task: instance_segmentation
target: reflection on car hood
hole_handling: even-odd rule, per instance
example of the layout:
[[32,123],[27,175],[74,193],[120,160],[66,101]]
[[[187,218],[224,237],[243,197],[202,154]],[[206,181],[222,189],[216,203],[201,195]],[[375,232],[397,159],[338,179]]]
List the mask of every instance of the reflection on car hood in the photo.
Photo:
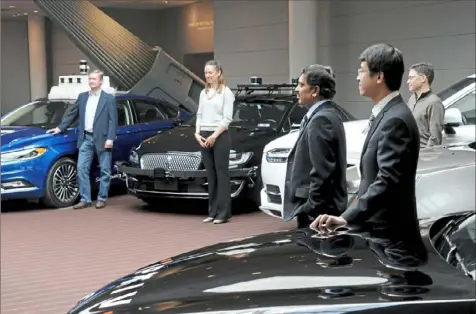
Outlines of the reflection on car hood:
[[476,160],[476,153],[474,150],[470,150],[462,148],[458,150],[456,149],[450,149],[443,147],[436,148],[424,149],[420,150],[417,173],[422,174],[445,170],[452,169],[452,168],[470,165],[474,165]]
[[12,146],[19,142],[20,142],[24,139],[28,139],[28,141],[36,140],[36,139],[40,140],[44,137],[50,137],[52,135],[46,134],[46,130],[38,127],[13,126],[12,126],[1,126],[1,140],[2,148]]
[[82,300],[71,313],[103,313],[108,310],[118,313],[176,313],[184,313],[254,309],[266,307],[299,306],[311,305],[323,310],[326,306],[341,307],[356,310],[367,304],[377,307],[396,305],[388,301],[409,303],[421,301],[432,302],[439,300],[471,300],[474,304],[475,287],[473,281],[449,265],[433,251],[428,242],[421,243],[420,250],[406,254],[398,245],[368,234],[342,234],[325,239],[314,238],[311,230],[293,230],[266,234],[219,244],[157,262],[119,280]]
[[[138,151],[140,155],[147,153],[164,153],[174,151],[196,152],[200,150],[200,148],[195,138],[195,126],[180,126],[175,128],[161,133],[142,142]],[[230,126],[228,130],[232,140],[231,145],[232,145],[231,149],[240,152],[251,150],[254,146],[259,145],[264,146],[263,142],[268,142],[271,134],[275,134],[275,131],[269,128],[247,128]]]

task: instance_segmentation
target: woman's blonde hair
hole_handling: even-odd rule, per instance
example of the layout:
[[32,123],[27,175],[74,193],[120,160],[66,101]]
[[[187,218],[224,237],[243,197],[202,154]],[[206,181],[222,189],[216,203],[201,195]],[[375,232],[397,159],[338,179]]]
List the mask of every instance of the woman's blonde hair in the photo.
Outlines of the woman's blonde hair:
[[[213,66],[218,71],[220,71],[220,74],[218,78],[218,88],[217,92],[220,93],[226,85],[225,86],[225,81],[222,67],[218,60],[210,60],[205,63],[205,67],[208,66]],[[206,83],[205,90],[206,93],[208,93],[208,91],[211,87],[212,86],[208,83]]]

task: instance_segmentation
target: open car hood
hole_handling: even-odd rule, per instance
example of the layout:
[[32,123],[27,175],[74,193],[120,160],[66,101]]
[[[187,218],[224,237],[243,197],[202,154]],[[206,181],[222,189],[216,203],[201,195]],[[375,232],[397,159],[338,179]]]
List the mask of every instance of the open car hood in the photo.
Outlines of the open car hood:
[[143,95],[166,100],[175,105],[182,104],[189,112],[193,113],[197,111],[200,92],[204,86],[204,82],[184,66],[178,62],[160,48],[152,48],[87,0],[79,1],[34,0],[35,4],[39,6],[45,14],[57,24],[88,58],[107,73],[116,85],[123,90],[128,90],[134,94]]

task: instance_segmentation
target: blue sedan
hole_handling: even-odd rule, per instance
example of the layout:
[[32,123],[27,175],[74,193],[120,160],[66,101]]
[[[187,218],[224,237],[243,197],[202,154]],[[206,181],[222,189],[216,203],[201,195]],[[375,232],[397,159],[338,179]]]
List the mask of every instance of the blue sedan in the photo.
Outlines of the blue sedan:
[[[77,174],[76,166],[77,154],[76,143],[78,134],[74,123],[65,133],[58,135],[46,134],[46,130],[57,126],[63,118],[74,107],[74,100],[59,99],[55,100],[41,99],[25,105],[4,115],[1,119],[1,196],[2,200],[20,199],[38,199],[48,207],[58,208],[72,206],[79,198],[79,189],[76,178]],[[132,148],[138,146],[142,141],[155,135],[160,131],[170,129],[179,123],[189,118],[192,113],[181,107],[176,106],[164,101],[148,97],[118,92],[116,96],[118,115],[118,125],[117,138],[113,151],[113,165],[118,161],[128,160]],[[99,168],[96,160],[92,163],[91,179],[94,184],[99,176]],[[122,180],[112,180],[111,184],[121,184]],[[113,169],[113,179],[117,176]]]

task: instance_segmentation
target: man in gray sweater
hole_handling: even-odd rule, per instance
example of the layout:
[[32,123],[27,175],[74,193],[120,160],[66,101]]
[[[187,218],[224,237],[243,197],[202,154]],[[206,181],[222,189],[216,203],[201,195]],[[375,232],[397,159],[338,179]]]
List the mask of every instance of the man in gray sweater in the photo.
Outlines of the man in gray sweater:
[[431,85],[434,79],[434,69],[432,65],[428,63],[418,63],[411,66],[407,83],[412,94],[408,101],[408,105],[412,111],[415,119],[417,123],[420,135],[420,148],[426,148],[442,144],[442,134],[443,130],[445,109],[439,97],[431,91]]

